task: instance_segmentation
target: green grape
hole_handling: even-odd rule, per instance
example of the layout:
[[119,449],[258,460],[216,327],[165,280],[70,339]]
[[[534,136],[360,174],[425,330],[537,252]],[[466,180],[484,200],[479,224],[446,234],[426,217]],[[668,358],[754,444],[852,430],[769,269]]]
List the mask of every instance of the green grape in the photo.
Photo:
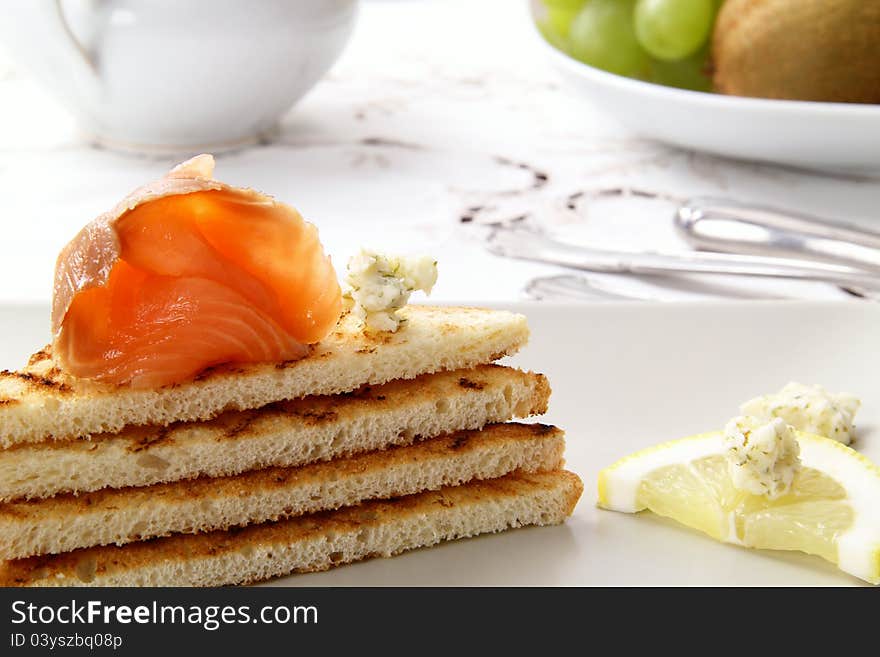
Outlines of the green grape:
[[696,54],[683,60],[671,62],[653,59],[651,81],[668,86],[691,90],[708,92],[712,90],[712,81],[707,72],[709,49],[707,45]]
[[638,0],[635,11],[635,31],[641,45],[655,58],[668,61],[682,60],[696,53],[707,40],[712,28],[716,8],[714,0]]
[[569,52],[569,43],[567,38],[557,33],[547,19],[537,22],[537,26],[540,32],[546,41],[556,48],[565,52]]
[[650,65],[649,57],[639,44],[634,31],[633,16],[635,0],[589,0],[571,24],[570,33],[570,52],[574,57],[587,64],[617,74],[632,77],[642,77],[648,74]]
[[579,11],[588,0],[542,0],[543,4],[549,9],[566,9],[575,12]]
[[570,51],[568,38],[571,24],[581,7],[588,0],[542,0],[543,7],[538,13],[536,22],[539,30],[546,40],[556,48],[566,52]]
[[548,29],[564,39],[569,38],[571,24],[578,13],[579,9],[562,8],[552,7],[547,9],[546,22]]
[[549,42],[558,48],[567,49],[567,42],[571,24],[578,13],[587,0],[543,0],[544,7],[538,25],[542,33]]
[[569,50],[569,42],[567,37],[560,34],[556,31],[551,23],[545,17],[536,21],[537,28],[546,41],[551,45],[557,49],[567,53]]

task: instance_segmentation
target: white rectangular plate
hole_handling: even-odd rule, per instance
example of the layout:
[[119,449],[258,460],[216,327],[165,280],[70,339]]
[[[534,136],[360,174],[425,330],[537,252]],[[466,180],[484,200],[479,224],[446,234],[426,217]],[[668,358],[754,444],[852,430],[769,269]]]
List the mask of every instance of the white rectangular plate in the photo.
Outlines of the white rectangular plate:
[[[660,442],[718,428],[737,411],[738,404],[751,396],[777,389],[790,380],[821,384],[832,390],[853,392],[864,401],[858,420],[858,448],[876,462],[880,461],[880,306],[866,303],[737,302],[691,305],[615,303],[577,306],[521,305],[513,308],[528,315],[532,333],[531,343],[512,363],[548,374],[553,390],[550,413],[542,421],[557,424],[567,431],[567,467],[582,476],[586,489],[573,517],[562,527],[523,529],[356,564],[321,573],[283,578],[271,584],[320,586],[431,585],[847,585],[860,583],[817,558],[799,554],[749,550],[723,544],[649,514],[625,515],[596,509],[596,473],[623,455]],[[42,307],[0,307],[0,368],[18,367],[31,351],[47,342],[47,310]]]

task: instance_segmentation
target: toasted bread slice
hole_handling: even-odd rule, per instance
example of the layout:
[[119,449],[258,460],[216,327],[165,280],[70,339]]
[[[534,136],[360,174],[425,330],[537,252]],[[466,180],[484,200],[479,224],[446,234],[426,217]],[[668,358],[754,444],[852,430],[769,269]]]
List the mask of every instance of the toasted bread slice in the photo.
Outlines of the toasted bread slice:
[[541,424],[496,424],[479,431],[464,431],[415,444],[297,468],[270,468],[223,478],[204,478],[140,488],[110,489],[78,496],[64,495],[49,499],[0,505],[0,560],[63,552],[83,547],[124,543],[176,533],[213,531],[355,505],[367,500],[397,497],[464,483],[472,480],[497,478],[515,471],[536,472],[560,469],[564,444],[562,430]]
[[314,397],[279,403],[257,410],[228,412],[209,422],[177,423],[168,427],[128,427],[118,434],[104,434],[87,439],[26,444],[0,451],[0,501],[50,497],[61,492],[84,492],[102,489],[149,485],[203,476],[226,476],[269,466],[295,466],[410,443],[414,440],[546,412],[550,389],[544,376],[495,365],[484,365],[473,369],[424,375],[413,380],[393,381],[380,386],[365,387],[352,394]]
[[391,557],[407,550],[434,545],[440,542],[529,525],[558,524],[571,514],[584,488],[578,476],[562,470],[545,473],[515,474],[384,501],[376,501],[335,511],[255,525],[240,530],[174,536],[125,545],[88,548],[58,555],[9,561],[0,568],[0,586],[214,586],[248,583],[297,572],[313,572],[375,556]]
[[470,308],[408,306],[401,311],[406,320],[397,333],[365,333],[356,319],[346,314],[333,334],[310,348],[310,354],[301,360],[277,363],[220,366],[206,370],[189,383],[164,387],[157,390],[141,390],[73,378],[60,371],[48,348],[34,355],[25,370],[0,374],[0,447],[52,438],[61,439],[122,430],[126,425],[167,424],[178,421],[206,420],[225,410],[255,409],[280,400],[352,391],[365,384],[378,384],[397,379],[410,379],[425,373],[474,367],[516,352],[529,339],[525,317],[510,312]]

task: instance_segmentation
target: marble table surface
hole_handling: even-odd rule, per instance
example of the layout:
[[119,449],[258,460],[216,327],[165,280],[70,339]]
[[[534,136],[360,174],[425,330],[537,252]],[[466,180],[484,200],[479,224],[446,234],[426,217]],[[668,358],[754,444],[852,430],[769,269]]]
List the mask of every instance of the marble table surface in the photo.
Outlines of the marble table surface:
[[[561,273],[554,267],[502,259],[485,253],[485,224],[524,216],[564,239],[599,247],[678,250],[687,248],[672,229],[673,199],[707,194],[781,206],[868,225],[875,221],[880,178],[839,176],[729,160],[652,143],[629,133],[568,89],[542,56],[521,0],[364,0],[353,39],[335,68],[284,120],[277,141],[218,155],[217,176],[229,182],[255,187],[291,203],[320,227],[323,241],[340,268],[358,247],[368,246],[389,252],[430,253],[438,258],[442,272],[433,297],[441,301],[502,302],[523,299],[525,285],[535,277]],[[49,302],[54,256],[79,228],[134,187],[161,174],[180,158],[123,154],[96,148],[80,135],[67,111],[6,60],[0,60],[0,302]],[[592,284],[610,294],[662,300],[725,298],[848,298],[831,285],[728,278],[654,279],[588,274]]]

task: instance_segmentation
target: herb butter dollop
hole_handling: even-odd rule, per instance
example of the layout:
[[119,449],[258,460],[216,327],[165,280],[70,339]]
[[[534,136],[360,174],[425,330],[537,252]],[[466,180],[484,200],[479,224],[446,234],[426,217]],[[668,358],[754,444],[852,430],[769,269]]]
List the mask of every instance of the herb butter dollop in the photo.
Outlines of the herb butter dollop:
[[412,293],[419,290],[429,294],[436,282],[438,274],[436,260],[426,256],[409,257],[391,256],[363,249],[349,260],[347,267],[347,286],[343,294],[350,303],[350,312],[364,322],[366,329],[374,331],[396,331],[403,320],[397,311],[407,304]]
[[800,449],[793,429],[781,418],[764,419],[748,416],[739,416],[730,420],[724,428],[724,439],[729,470],[734,486],[738,489],[749,493],[774,499],[787,493],[800,467]]
[[862,402],[854,396],[844,393],[832,394],[820,385],[806,385],[792,381],[776,393],[757,397],[742,404],[740,408],[740,413],[765,419],[780,418],[797,430],[824,436],[848,445],[854,439],[854,418]]

